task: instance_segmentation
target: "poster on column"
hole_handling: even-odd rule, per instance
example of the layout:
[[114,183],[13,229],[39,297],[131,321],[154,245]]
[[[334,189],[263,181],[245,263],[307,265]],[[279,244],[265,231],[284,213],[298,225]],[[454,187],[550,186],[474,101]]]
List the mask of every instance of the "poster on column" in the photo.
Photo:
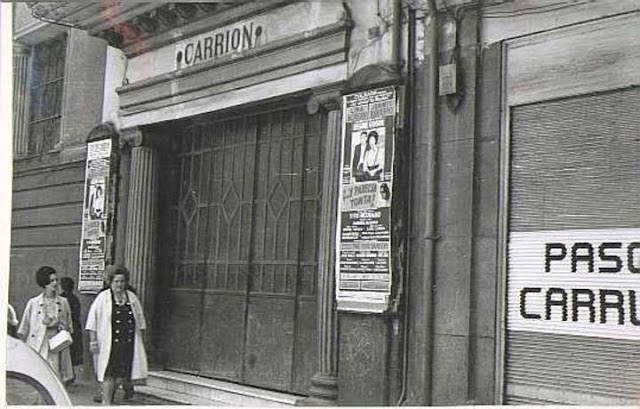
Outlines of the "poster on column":
[[391,288],[391,199],[393,180],[394,139],[396,112],[396,89],[390,86],[343,96],[343,113],[340,186],[338,205],[338,219],[336,245],[336,294],[338,310],[380,313],[387,309]]
[[78,290],[83,293],[97,293],[103,288],[103,271],[105,267],[106,250],[107,204],[109,181],[112,143],[111,139],[107,139],[88,143],[85,179],[84,200],[82,222],[82,232],[81,236]]

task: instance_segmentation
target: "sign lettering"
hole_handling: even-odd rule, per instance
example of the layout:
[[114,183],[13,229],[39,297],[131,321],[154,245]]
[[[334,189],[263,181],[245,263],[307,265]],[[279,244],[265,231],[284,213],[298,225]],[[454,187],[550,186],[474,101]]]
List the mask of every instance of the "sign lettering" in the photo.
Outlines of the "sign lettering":
[[640,229],[608,229],[604,230],[580,230],[525,232],[514,232],[510,234],[508,283],[509,310],[508,315],[508,329],[516,330],[640,340],[640,253]]
[[186,68],[207,61],[214,60],[223,56],[232,54],[255,48],[260,43],[263,36],[263,27],[251,21],[238,25],[225,28],[192,38],[177,44],[175,50],[176,69]]

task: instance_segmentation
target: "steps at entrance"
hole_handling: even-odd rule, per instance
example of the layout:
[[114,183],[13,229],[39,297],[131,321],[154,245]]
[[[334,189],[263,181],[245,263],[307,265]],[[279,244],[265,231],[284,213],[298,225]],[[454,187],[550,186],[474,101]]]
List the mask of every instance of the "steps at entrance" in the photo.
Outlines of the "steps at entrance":
[[241,406],[278,407],[295,406],[295,403],[301,396],[271,391],[253,387],[179,373],[167,371],[153,371],[148,373],[147,386],[136,386],[136,392],[157,397],[178,403],[202,406]]

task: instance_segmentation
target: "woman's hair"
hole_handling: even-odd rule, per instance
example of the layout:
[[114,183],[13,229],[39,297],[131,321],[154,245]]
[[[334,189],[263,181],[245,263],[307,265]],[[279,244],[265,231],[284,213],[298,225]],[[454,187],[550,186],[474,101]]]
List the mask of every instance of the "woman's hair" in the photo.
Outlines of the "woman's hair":
[[116,275],[124,275],[125,283],[128,283],[130,278],[130,273],[127,268],[121,265],[108,265],[105,270],[108,284],[111,284],[113,280]]
[[50,277],[52,274],[56,274],[56,270],[52,267],[48,266],[41,266],[36,272],[36,283],[42,288],[43,288],[50,283]]
[[373,130],[371,131],[370,131],[367,137],[367,141],[369,141],[369,138],[373,137],[375,140],[376,145],[378,142],[378,135],[377,131]]
[[67,293],[69,293],[73,292],[74,285],[74,281],[72,278],[68,277],[62,277],[60,280],[60,285],[63,291]]

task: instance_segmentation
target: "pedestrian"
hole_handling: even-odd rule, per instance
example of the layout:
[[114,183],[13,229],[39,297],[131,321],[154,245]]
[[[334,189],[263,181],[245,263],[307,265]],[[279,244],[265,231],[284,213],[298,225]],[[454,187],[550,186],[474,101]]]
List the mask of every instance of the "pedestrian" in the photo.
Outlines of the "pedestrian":
[[9,304],[7,304],[8,310],[7,323],[7,327],[8,335],[12,336],[13,337],[17,337],[17,328],[19,324],[19,320],[17,319],[17,315],[14,308]]
[[[128,400],[132,398],[135,392],[133,382],[132,384],[131,379],[122,379],[120,382],[124,391],[124,400]],[[96,392],[92,400],[97,403],[102,403],[102,383],[96,380]],[[111,289],[110,288],[109,280],[105,273],[103,277],[103,287],[100,292]],[[127,290],[137,295],[136,289],[127,282],[126,289]],[[117,384],[116,387],[117,390]]]
[[[70,347],[71,361],[74,367],[83,364],[83,339],[81,319],[81,306],[77,296],[73,292],[75,284],[72,278],[68,277],[63,277],[60,281],[60,285],[62,289],[61,296],[67,299],[71,310],[73,332],[72,335],[73,342]],[[75,377],[75,369],[74,372],[74,379]]]
[[55,268],[43,266],[36,271],[36,282],[43,289],[41,293],[28,301],[17,332],[19,336],[32,348],[48,361],[63,383],[67,383],[73,379],[72,363],[69,348],[65,348],[61,351],[55,353],[49,350],[49,339],[56,335],[60,330],[66,330],[73,333],[72,319],[70,307],[66,299],[58,295],[58,282]]
[[90,308],[87,319],[86,328],[89,332],[90,340],[90,349],[94,357],[94,365],[98,381],[102,383],[102,403],[109,406],[112,402],[115,390],[116,381],[120,379],[128,381],[145,379],[147,375],[147,361],[143,339],[146,326],[141,304],[136,295],[127,289],[130,273],[125,267],[117,265],[107,266],[106,272],[110,288],[98,294]]

